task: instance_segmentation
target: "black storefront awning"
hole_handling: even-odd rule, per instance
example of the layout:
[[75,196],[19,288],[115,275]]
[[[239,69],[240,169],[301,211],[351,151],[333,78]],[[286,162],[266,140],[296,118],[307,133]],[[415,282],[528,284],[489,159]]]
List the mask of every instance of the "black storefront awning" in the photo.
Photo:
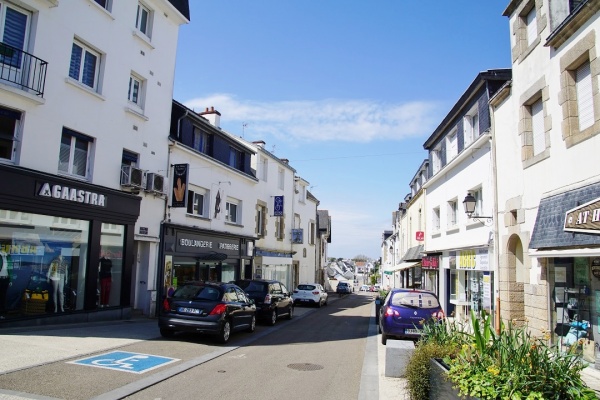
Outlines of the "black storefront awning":
[[567,212],[600,197],[600,182],[577,189],[562,193],[542,199],[539,204],[538,211],[533,231],[529,245],[529,249],[557,249],[600,246],[600,229],[597,233],[585,232],[575,232],[565,230],[565,217]]

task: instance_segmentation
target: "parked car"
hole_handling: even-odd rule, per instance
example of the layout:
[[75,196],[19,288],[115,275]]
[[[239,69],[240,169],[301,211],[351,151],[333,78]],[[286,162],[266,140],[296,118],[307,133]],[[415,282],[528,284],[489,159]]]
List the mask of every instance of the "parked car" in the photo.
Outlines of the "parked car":
[[434,320],[438,320],[444,317],[444,313],[437,297],[434,292],[423,290],[403,288],[390,289],[380,309],[379,320],[379,333],[381,333],[381,342],[385,346],[388,338],[397,339],[408,339],[417,340],[421,336],[424,322],[430,323]]
[[366,291],[366,292],[370,291],[370,287],[367,285],[362,285],[359,290],[360,291]]
[[295,304],[302,304],[315,305],[320,308],[323,305],[327,305],[328,295],[326,291],[323,286],[317,283],[310,283],[308,284],[299,284],[293,292],[292,297]]
[[336,293],[341,294],[345,294],[352,293],[352,289],[350,283],[345,281],[339,281],[336,288]]
[[283,283],[275,280],[249,279],[235,281],[235,283],[245,291],[246,293],[255,303],[257,311],[257,317],[262,320],[267,321],[270,325],[274,325],[279,317],[285,316],[289,319],[293,318],[294,308],[294,303],[291,294]]
[[221,343],[227,343],[232,332],[243,330],[254,333],[256,324],[256,308],[253,300],[249,298],[243,290],[236,285],[229,283],[187,282],[175,290],[172,296],[167,298],[163,301],[158,323],[161,335],[167,338],[172,337],[175,333],[184,331],[205,334],[215,335]]

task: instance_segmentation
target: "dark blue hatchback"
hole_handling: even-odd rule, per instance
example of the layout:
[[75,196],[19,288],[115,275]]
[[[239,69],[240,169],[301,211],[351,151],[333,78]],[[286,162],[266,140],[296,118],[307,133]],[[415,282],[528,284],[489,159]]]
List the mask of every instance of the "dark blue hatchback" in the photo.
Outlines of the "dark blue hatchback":
[[388,338],[418,340],[421,336],[424,322],[434,319],[440,319],[444,317],[444,313],[442,309],[436,294],[430,291],[416,289],[402,288],[397,288],[389,291],[380,309],[379,322],[379,333],[381,333],[381,341],[384,346]]

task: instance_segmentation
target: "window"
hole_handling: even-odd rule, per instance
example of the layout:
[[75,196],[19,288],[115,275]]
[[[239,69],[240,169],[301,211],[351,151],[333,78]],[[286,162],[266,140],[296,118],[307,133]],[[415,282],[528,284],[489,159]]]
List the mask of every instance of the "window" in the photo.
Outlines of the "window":
[[314,245],[316,241],[315,240],[316,229],[316,225],[314,221],[309,222],[308,240],[310,245]]
[[305,203],[307,195],[307,190],[305,185],[299,184],[299,200],[301,203]]
[[136,105],[141,108],[143,108],[143,100],[144,92],[143,94],[144,86],[144,80],[137,76],[132,74],[129,81],[128,96],[128,100]]
[[230,147],[229,157],[229,161],[228,165],[229,165],[234,168],[239,170],[243,170],[244,164],[244,153],[232,147]]
[[284,229],[285,225],[284,222],[284,218],[285,217],[281,216],[280,217],[276,217],[275,222],[276,225],[275,236],[277,239],[282,240],[284,237]]
[[266,182],[267,182],[268,172],[268,158],[260,156],[260,166],[261,164],[260,171],[260,179]]
[[97,91],[100,61],[100,53],[94,50],[80,42],[75,41],[72,46],[72,51],[69,72],[69,77]]
[[278,188],[282,190],[284,189],[284,170],[283,168],[279,168],[278,171]]
[[458,132],[454,131],[447,136],[446,141],[447,142],[446,147],[446,158],[447,162],[450,162],[453,158],[457,156],[458,152],[457,147],[457,133]]
[[71,130],[67,128],[63,128],[60,148],[58,169],[60,173],[86,178],[88,175],[88,170],[90,147],[93,140],[89,137]]
[[19,130],[21,115],[22,113],[1,107],[0,108],[0,159],[7,160],[13,160],[16,149],[17,141]]
[[434,175],[441,170],[441,146],[438,145],[438,146],[431,151],[432,161],[432,171]]
[[[0,0],[0,42],[19,50],[26,50],[30,18],[30,14],[23,10],[11,4],[4,1]],[[14,82],[19,80],[13,74],[20,74],[22,52],[15,51],[10,53],[6,52],[0,58],[0,62],[12,68],[5,68],[0,69],[0,77]]]
[[139,157],[138,154],[132,152],[127,150],[123,150],[122,157],[122,166],[137,166]]
[[543,105],[542,98],[533,103],[530,107],[531,118],[532,128],[533,148],[533,152],[534,156],[543,152],[546,148],[545,131],[544,126]]
[[204,154],[208,154],[209,142],[209,134],[197,127],[193,127],[193,140],[192,147],[196,150]]
[[464,124],[463,122],[464,130],[464,146],[465,148],[471,143],[479,137],[479,116],[476,108],[469,113],[469,114],[464,117]]
[[258,205],[257,207],[256,224],[256,230],[257,236],[262,237],[264,237],[266,233],[265,231],[266,217],[267,213],[266,212],[266,207],[262,205]]
[[437,207],[433,209],[432,223],[434,232],[439,232],[440,228],[440,209],[441,208]]
[[594,124],[594,112],[593,105],[592,84],[590,63],[586,61],[583,65],[576,69],[575,74],[575,78],[577,97],[577,101],[579,120],[579,130],[582,131]]
[[136,19],[136,25],[135,25],[138,30],[149,38],[151,37],[151,22],[152,14],[150,9],[141,3],[138,3]]
[[93,0],[100,6],[108,11],[111,11],[111,0]]
[[526,25],[527,41],[527,45],[530,46],[533,44],[537,37],[537,25],[536,10],[535,5],[529,12],[526,16],[525,21]]
[[447,226],[448,228],[452,228],[456,226],[457,224],[457,213],[458,215],[457,200],[455,199],[448,202],[447,213]]
[[198,216],[207,216],[208,204],[207,200],[208,198],[207,191],[202,189],[196,189],[192,190],[188,190],[187,213]]
[[475,199],[476,200],[474,212],[473,214],[474,216],[483,215],[483,197],[482,188],[480,188],[470,191],[470,192]]
[[239,224],[241,217],[240,219],[240,214],[239,214],[241,210],[240,206],[239,201],[231,199],[228,199],[226,203],[226,221],[235,224]]

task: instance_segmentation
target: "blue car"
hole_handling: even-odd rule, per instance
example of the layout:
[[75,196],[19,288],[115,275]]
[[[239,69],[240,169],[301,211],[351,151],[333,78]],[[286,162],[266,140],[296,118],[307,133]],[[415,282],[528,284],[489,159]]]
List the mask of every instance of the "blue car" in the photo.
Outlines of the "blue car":
[[438,299],[437,295],[433,292],[424,290],[404,288],[397,288],[389,291],[380,309],[379,322],[379,333],[381,333],[381,343],[386,346],[387,339],[407,339],[415,341],[419,339],[422,333],[424,322],[444,318],[444,313]]

